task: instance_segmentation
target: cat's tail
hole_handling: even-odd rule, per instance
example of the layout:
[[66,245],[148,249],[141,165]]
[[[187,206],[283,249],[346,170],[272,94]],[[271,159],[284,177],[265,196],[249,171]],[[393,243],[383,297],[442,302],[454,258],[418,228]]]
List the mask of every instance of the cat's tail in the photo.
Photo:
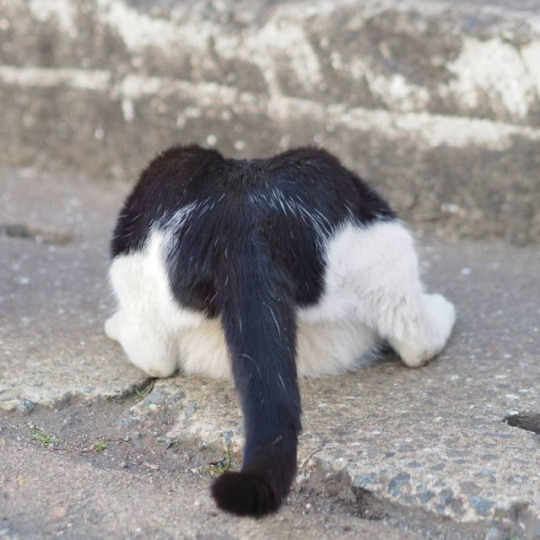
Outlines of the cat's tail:
[[212,494],[220,509],[239,515],[263,516],[277,510],[288,493],[296,472],[297,439],[301,428],[301,406],[297,380],[295,351],[296,327],[293,286],[287,274],[272,258],[264,240],[253,235],[242,246],[230,251],[224,259],[216,285],[219,292],[222,322],[232,362],[234,380],[241,399],[245,430],[245,449],[241,472],[226,472],[216,480],[212,487]]

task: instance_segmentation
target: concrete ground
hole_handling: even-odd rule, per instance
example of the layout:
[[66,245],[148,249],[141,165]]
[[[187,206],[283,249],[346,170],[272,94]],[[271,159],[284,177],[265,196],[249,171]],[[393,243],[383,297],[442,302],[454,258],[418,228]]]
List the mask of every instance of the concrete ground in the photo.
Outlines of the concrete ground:
[[459,320],[448,347],[438,359],[420,370],[409,370],[390,354],[347,375],[303,382],[304,431],[300,446],[300,473],[287,504],[277,516],[262,521],[242,520],[217,512],[207,492],[211,478],[230,456],[232,468],[240,464],[242,440],[241,419],[234,390],[229,383],[185,378],[179,375],[166,380],[152,380],[127,363],[121,349],[103,335],[102,324],[113,308],[105,280],[109,234],[128,185],[43,174],[34,169],[2,169],[0,181],[0,538],[96,537],[153,538],[345,537],[358,538],[534,538],[540,537],[540,291],[538,287],[539,247],[518,248],[499,242],[452,242],[428,234],[420,239],[428,288],[445,294],[457,304]]

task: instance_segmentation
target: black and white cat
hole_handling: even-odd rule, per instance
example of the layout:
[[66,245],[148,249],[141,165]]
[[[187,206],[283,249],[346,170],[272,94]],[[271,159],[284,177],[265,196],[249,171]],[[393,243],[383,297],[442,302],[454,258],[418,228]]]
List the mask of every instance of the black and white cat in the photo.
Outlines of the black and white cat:
[[310,147],[291,150],[269,159],[241,160],[226,159],[218,151],[192,146],[170,148],[150,163],[126,201],[118,219],[112,242],[111,284],[118,301],[118,312],[106,322],[106,334],[121,343],[131,362],[153,377],[168,377],[179,368],[186,374],[233,378],[241,398],[246,438],[242,471],[225,473],[214,482],[212,493],[219,507],[235,514],[260,516],[278,510],[295,477],[301,408],[297,376],[317,376],[351,370],[362,357],[377,350],[379,343],[387,341],[409,367],[419,367],[442,350],[455,321],[454,306],[441,295],[424,293],[412,237],[386,202],[328,152]]

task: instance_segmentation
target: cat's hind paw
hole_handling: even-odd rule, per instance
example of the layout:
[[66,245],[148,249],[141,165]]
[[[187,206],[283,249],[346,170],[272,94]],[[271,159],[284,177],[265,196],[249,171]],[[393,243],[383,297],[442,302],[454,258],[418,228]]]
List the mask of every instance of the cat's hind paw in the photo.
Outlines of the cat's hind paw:
[[431,347],[430,348],[434,355],[439,353],[444,347],[450,335],[456,319],[456,311],[454,305],[442,295],[438,294],[431,294],[429,295],[424,295],[424,303],[428,320],[428,326],[430,334]]

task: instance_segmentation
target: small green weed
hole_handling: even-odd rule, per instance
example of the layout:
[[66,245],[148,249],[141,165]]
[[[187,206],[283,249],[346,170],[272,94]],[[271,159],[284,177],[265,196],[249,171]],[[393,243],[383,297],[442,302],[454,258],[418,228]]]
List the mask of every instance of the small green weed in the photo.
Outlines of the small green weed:
[[144,385],[142,388],[138,387],[134,387],[134,393],[136,397],[140,400],[142,400],[151,393],[154,387],[155,383],[155,379],[152,379],[149,384]]
[[33,439],[49,447],[61,441],[56,436],[41,428],[34,427],[31,430],[30,434]]
[[83,455],[100,453],[107,449],[114,441],[107,439],[95,439],[88,448],[83,449],[79,450],[75,450],[77,454]]
[[201,467],[201,472],[205,474],[209,474],[213,476],[219,475],[230,470],[232,465],[232,454],[230,450],[227,450],[225,458],[222,461],[212,462],[205,466]]
[[106,440],[97,440],[92,443],[91,451],[98,453],[101,452],[105,450],[109,447],[110,443],[110,441]]

